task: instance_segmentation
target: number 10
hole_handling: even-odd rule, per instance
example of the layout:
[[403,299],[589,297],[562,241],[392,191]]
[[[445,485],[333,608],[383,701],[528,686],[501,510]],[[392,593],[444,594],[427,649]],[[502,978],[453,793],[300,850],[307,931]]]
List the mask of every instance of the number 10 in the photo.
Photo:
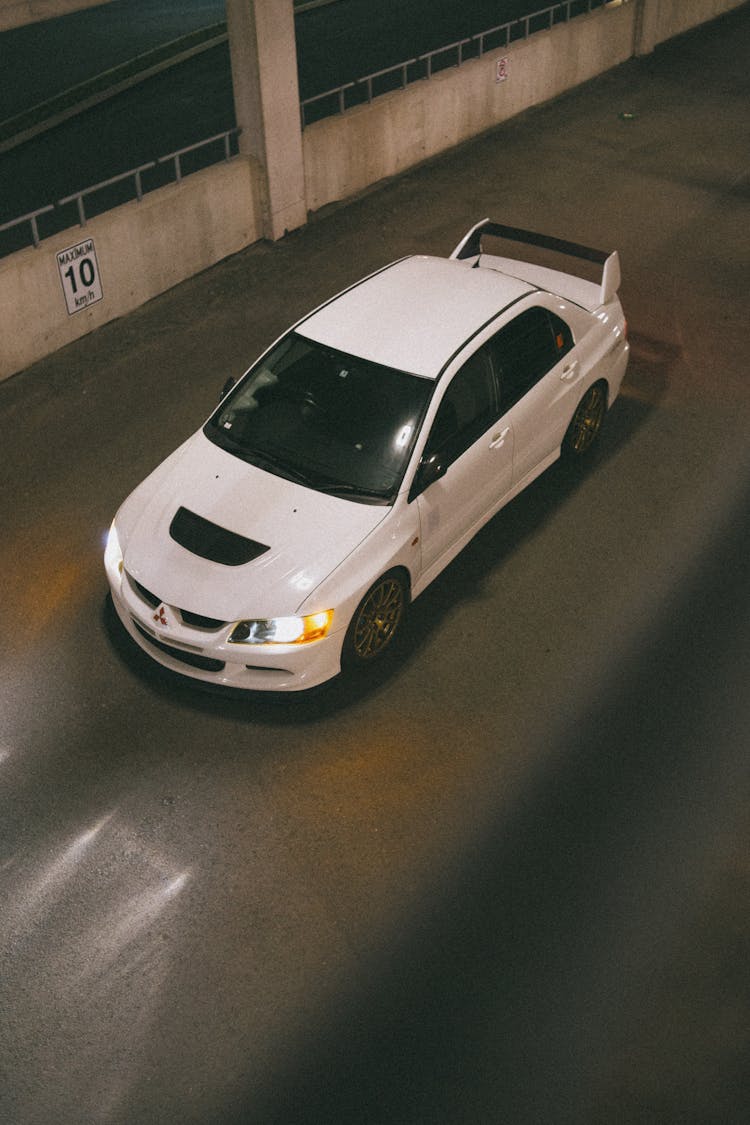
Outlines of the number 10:
[[[81,260],[78,264],[78,272],[79,278],[83,286],[88,288],[93,284],[95,276],[95,269],[92,260],[87,257]],[[71,286],[74,294],[78,292],[78,287],[75,274],[75,268],[72,263],[65,272],[63,276],[70,279]]]

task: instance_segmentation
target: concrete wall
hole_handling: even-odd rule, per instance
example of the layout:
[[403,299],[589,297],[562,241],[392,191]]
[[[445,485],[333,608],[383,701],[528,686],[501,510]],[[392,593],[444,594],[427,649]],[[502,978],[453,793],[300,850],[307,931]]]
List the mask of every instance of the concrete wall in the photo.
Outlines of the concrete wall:
[[[240,156],[187,177],[180,185],[173,184],[146,194],[140,203],[133,201],[90,220],[84,228],[74,227],[0,261],[0,309],[3,315],[0,336],[0,380],[111,320],[128,313],[155,296],[261,238],[259,171],[249,158]],[[103,293],[102,299],[69,316],[56,254],[89,238],[93,238]]]
[[[529,107],[541,103],[632,57],[636,5],[629,4],[614,8],[601,9],[477,59],[377,99],[337,117],[330,117],[306,127],[303,136],[307,205],[311,211],[355,193],[385,177],[391,176],[489,129]],[[507,80],[496,82],[497,60],[507,56]]]

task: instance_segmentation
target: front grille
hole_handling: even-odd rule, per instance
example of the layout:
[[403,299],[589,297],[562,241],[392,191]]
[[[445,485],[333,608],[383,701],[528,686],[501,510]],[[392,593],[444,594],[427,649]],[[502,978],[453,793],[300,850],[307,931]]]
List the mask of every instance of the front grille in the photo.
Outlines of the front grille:
[[[215,631],[228,624],[226,621],[198,614],[176,606],[185,624],[202,629]],[[128,574],[128,579],[146,603],[155,608],[162,604],[163,599],[161,599],[135,579],[132,575]]]
[[152,608],[156,608],[161,604],[161,600],[155,595],[130,575],[128,575],[130,580],[142,597]]
[[180,609],[180,613],[184,623],[199,628],[210,630],[216,630],[226,625],[227,622],[198,614],[184,609]]
[[225,663],[216,659],[178,649],[159,641],[142,628],[136,620],[132,621],[138,631],[148,643],[172,658],[185,664],[205,671],[214,672],[222,671],[225,667]]

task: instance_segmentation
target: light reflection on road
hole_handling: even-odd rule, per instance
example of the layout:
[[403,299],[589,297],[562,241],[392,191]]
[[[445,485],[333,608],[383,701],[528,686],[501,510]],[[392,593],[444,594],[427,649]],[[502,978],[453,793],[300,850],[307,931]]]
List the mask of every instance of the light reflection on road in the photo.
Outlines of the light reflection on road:
[[[67,1072],[75,1076],[80,1095],[80,1120],[103,1123],[111,1118],[143,1064],[142,1055],[173,964],[174,911],[192,875],[145,845],[138,834],[117,812],[107,812],[65,844],[52,860],[33,860],[15,854],[0,870],[8,886],[2,889],[4,905],[0,927],[0,1011],[18,1007],[20,998],[14,991],[22,980],[25,1019],[15,1032],[14,1049],[20,1058],[34,1053],[46,1073],[63,1063]],[[19,1120],[42,1120],[49,1095],[14,1069]],[[108,1012],[106,1040],[90,1037],[92,1012]],[[61,1119],[68,1119],[61,1104]]]
[[6,918],[26,928],[40,915],[49,912],[58,896],[63,893],[66,885],[73,877],[89,846],[112,817],[109,813],[90,828],[84,831],[69,844],[56,859],[43,868],[40,874],[29,882],[24,882],[22,895],[16,895],[16,902],[11,898],[6,905]]

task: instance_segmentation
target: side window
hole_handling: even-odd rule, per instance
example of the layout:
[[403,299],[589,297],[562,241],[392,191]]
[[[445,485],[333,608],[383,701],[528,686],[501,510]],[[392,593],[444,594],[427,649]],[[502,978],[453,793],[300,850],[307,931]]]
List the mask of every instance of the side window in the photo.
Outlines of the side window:
[[567,324],[555,314],[538,306],[522,313],[495,336],[491,342],[492,355],[500,389],[501,411],[505,412],[542,378],[573,346],[572,334]]
[[489,428],[498,415],[498,408],[495,383],[487,345],[474,353],[454,376],[439,406],[424,452],[425,459],[440,452],[443,464],[447,466],[453,462]]

